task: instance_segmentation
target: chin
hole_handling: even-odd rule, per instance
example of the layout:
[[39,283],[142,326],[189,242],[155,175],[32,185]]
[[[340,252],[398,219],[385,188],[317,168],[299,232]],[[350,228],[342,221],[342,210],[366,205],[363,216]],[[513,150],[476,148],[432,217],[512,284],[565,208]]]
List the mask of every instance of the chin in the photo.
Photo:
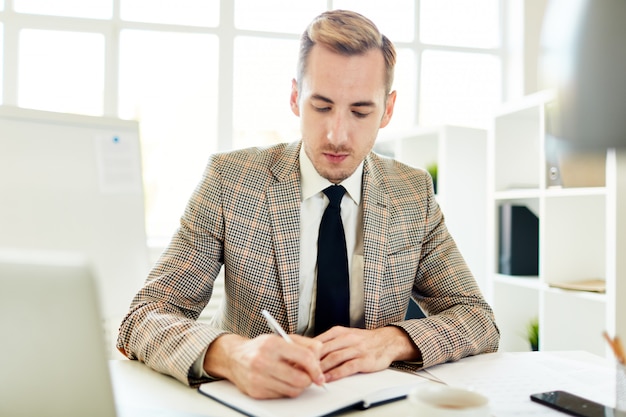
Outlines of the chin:
[[325,165],[319,168],[315,166],[315,168],[319,175],[333,183],[339,183],[343,181],[352,175],[356,168],[351,169]]
[[334,173],[331,175],[324,175],[324,179],[325,178],[331,182],[336,184],[341,182],[348,178],[351,174],[339,173]]

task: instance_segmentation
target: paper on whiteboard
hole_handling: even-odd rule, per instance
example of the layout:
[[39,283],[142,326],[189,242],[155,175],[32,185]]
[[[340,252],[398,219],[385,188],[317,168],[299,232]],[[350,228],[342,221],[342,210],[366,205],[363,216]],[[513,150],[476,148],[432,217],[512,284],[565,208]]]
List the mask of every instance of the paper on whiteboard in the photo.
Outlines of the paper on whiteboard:
[[95,140],[100,190],[103,193],[135,193],[142,192],[140,151],[136,140],[131,140],[129,136],[112,134],[96,136]]

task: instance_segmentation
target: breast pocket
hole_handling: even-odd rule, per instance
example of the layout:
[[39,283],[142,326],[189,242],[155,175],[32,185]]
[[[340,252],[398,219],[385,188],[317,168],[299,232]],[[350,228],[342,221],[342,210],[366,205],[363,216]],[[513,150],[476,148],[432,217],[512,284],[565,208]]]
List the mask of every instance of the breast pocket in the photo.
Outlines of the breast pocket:
[[386,265],[384,276],[381,283],[380,306],[380,316],[384,322],[390,322],[400,320],[404,317],[408,306],[419,262],[421,246],[416,247],[409,247],[400,252],[388,255]]

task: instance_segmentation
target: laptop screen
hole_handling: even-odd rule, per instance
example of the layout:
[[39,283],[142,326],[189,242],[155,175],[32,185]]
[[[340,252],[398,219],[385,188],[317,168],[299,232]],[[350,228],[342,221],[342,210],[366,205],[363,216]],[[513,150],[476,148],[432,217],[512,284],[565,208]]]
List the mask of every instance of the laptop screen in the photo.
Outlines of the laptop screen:
[[67,253],[12,252],[2,251],[0,255],[0,331],[3,339],[0,348],[0,416],[115,416],[115,407],[106,357],[103,331],[95,285],[90,266],[79,256]]

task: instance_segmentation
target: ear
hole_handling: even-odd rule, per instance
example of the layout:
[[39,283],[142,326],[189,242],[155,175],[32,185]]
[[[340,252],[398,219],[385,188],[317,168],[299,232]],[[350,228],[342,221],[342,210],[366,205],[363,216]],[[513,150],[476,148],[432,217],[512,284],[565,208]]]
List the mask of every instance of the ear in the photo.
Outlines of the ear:
[[395,90],[388,94],[385,110],[385,111],[381,120],[380,127],[381,128],[383,128],[388,125],[390,121],[393,114],[394,107],[396,98],[396,92]]
[[292,88],[290,98],[290,106],[292,111],[295,115],[299,117],[300,115],[299,107],[298,102],[299,97],[298,94],[298,85],[296,80],[292,78]]

